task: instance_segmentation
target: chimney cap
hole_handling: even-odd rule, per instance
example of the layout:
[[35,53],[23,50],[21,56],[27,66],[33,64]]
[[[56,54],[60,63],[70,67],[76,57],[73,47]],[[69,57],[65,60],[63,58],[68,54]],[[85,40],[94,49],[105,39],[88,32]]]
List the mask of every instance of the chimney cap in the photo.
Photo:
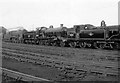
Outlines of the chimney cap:
[[63,27],[63,24],[60,24],[60,27]]
[[53,25],[50,25],[49,28],[53,28]]
[[101,26],[104,27],[106,26],[106,24],[104,20],[101,21]]

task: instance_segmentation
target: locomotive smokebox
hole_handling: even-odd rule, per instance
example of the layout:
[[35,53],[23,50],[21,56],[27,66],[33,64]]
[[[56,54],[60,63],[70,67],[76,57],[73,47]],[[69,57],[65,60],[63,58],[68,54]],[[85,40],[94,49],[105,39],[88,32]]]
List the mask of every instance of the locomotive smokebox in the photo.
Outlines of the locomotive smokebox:
[[60,24],[60,27],[63,27],[63,24]]

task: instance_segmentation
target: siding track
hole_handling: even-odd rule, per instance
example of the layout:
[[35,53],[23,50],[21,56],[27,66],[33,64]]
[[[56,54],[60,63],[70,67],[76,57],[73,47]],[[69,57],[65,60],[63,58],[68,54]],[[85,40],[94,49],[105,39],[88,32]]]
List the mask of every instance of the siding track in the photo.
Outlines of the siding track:
[[4,58],[9,58],[14,59],[21,62],[26,62],[35,64],[39,65],[43,65],[49,67],[53,67],[59,69],[62,73],[58,76],[60,76],[62,80],[63,79],[73,80],[73,78],[77,80],[81,80],[85,78],[88,75],[98,75],[104,77],[109,77],[116,78],[116,80],[119,76],[118,72],[119,68],[115,62],[104,62],[107,64],[102,63],[98,62],[100,63],[93,63],[93,61],[88,61],[86,64],[86,61],[81,61],[77,62],[76,60],[76,62],[71,60],[71,61],[68,60],[62,57],[54,56],[47,55],[34,53],[30,52],[26,52],[20,51],[19,52],[15,50],[7,49],[3,48],[2,53]]

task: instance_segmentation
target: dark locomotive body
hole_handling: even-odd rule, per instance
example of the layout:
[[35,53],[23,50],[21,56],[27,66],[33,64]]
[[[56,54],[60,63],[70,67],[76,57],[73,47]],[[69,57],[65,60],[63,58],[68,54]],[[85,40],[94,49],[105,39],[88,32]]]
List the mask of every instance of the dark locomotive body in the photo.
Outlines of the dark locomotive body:
[[36,31],[32,32],[28,32],[24,34],[23,35],[24,43],[31,43],[32,45],[32,43],[36,44],[45,45],[51,45],[55,46],[56,45],[60,45],[61,38],[62,39],[67,37],[67,28],[62,26],[61,24],[61,26],[57,28],[53,28],[52,26],[48,28],[44,27],[42,27]]
[[104,35],[105,31],[104,29],[93,29],[89,30],[81,30],[79,36],[80,39],[83,38],[98,39],[104,39]]
[[27,44],[34,44],[36,39],[36,35],[37,35],[35,31],[30,31],[32,32],[27,32],[23,34],[23,42]]
[[95,27],[91,25],[88,26],[88,24],[86,25],[77,25],[73,27],[76,29],[74,29],[76,33],[76,37],[73,39],[68,39],[68,41],[71,47],[75,47],[77,46],[81,47],[85,47],[100,48],[117,48],[117,50],[120,46],[119,41],[120,43],[120,26],[116,25],[117,26],[105,26],[105,24],[100,27]]
[[61,24],[60,27],[56,28],[52,28],[54,27],[51,28],[51,27],[46,30],[44,33],[45,37],[49,39],[47,43],[49,44],[47,45],[60,46],[61,46],[61,41],[65,39],[66,37],[67,39],[67,28],[62,25],[64,24]]
[[23,34],[27,32],[27,30],[23,29],[19,29],[17,30],[6,32],[6,34],[4,36],[3,40],[6,41],[10,42],[8,41],[12,42],[17,43],[22,43],[23,39]]
[[9,38],[8,36],[7,38],[11,41],[13,42],[20,41],[22,43],[31,44],[46,45],[59,46],[63,47],[64,46],[77,47],[86,48],[84,47],[95,48],[110,48],[119,49],[120,47],[120,26],[116,25],[117,26],[106,26],[105,22],[103,20],[100,27],[96,27],[90,24],[80,25],[75,25],[71,28],[64,27],[62,23],[61,26],[57,28],[53,28],[53,26],[48,27],[50,28],[42,27],[38,27],[36,31],[32,31],[28,32],[23,30],[24,31],[17,30],[19,31],[12,31],[8,33]]

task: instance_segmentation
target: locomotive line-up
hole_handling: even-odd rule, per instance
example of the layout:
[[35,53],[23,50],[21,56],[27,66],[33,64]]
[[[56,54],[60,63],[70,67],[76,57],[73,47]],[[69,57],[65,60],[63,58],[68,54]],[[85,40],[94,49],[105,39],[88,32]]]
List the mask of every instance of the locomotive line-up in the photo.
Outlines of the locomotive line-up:
[[71,28],[64,27],[62,23],[61,26],[57,28],[53,28],[53,26],[51,26],[48,28],[44,27],[40,27],[35,30],[37,31],[26,31],[24,28],[23,30],[11,31],[3,35],[3,41],[7,41],[17,43],[33,44],[42,45],[59,46],[63,47],[67,46],[74,47],[87,48],[85,47],[94,48],[103,48],[120,49],[120,25],[108,26],[107,27],[104,20],[103,22],[102,20],[101,25],[102,26],[96,27],[90,24],[80,25],[75,25]]

